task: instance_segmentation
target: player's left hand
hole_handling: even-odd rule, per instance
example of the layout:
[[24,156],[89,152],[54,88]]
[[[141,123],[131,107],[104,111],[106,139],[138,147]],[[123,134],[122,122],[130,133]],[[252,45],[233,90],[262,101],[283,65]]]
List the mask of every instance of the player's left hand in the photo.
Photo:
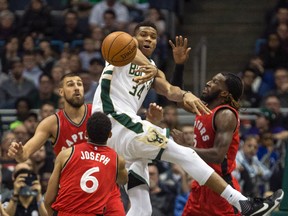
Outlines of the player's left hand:
[[180,145],[186,146],[185,144],[184,135],[182,131],[176,129],[172,129],[170,132],[170,134],[175,142]]
[[149,107],[146,113],[146,120],[152,123],[152,124],[159,125],[163,118],[163,108],[155,103],[150,103]]
[[134,81],[139,84],[142,84],[152,79],[156,76],[158,72],[158,68],[156,66],[152,65],[141,65],[143,66],[139,66],[139,68],[134,72],[142,72],[146,74],[143,76],[138,76],[133,79],[133,81]]
[[200,99],[190,92],[189,92],[185,94],[183,98],[183,102],[185,109],[191,112],[201,116],[201,112],[205,114],[210,114],[212,113],[210,109],[209,110],[205,104],[203,104],[203,103]]
[[169,39],[169,43],[172,48],[174,61],[176,64],[184,64],[189,57],[190,51],[191,51],[191,47],[188,47],[188,39],[186,38],[184,38],[180,35],[175,37],[175,44],[170,40]]

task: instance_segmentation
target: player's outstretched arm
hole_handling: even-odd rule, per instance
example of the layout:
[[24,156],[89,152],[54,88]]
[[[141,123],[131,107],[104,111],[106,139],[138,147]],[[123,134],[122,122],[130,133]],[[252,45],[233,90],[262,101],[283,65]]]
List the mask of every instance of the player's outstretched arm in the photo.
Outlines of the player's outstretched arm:
[[200,99],[190,92],[185,91],[178,87],[172,85],[165,79],[161,77],[156,77],[153,86],[157,93],[166,97],[168,100],[176,102],[183,102],[184,105],[187,110],[193,113],[200,115],[204,113],[205,114],[210,114],[211,112],[206,106]]
[[40,122],[37,128],[33,137],[23,146],[22,147],[22,143],[12,142],[8,150],[8,156],[15,159],[19,162],[23,162],[27,160],[30,156],[32,154],[42,147],[45,143],[49,137],[51,137],[52,133],[52,129],[56,131],[57,124],[57,120],[55,115],[53,115],[46,118]]
[[72,150],[72,148],[68,148],[60,152],[58,156],[56,158],[54,168],[51,176],[48,183],[47,190],[45,196],[44,202],[48,215],[49,216],[53,216],[54,211],[51,206],[53,206],[52,205],[56,199],[58,193],[60,178],[61,172],[64,165],[71,154]]
[[117,184],[122,185],[126,184],[128,181],[128,175],[127,171],[125,167],[125,162],[124,158],[118,155],[118,173],[117,178],[116,180]]

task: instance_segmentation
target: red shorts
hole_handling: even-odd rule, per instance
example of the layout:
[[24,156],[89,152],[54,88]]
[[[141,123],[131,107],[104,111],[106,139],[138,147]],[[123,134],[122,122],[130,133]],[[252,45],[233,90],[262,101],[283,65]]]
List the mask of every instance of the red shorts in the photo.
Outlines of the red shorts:
[[[192,189],[184,209],[182,216],[193,216],[197,215],[206,216],[236,216],[234,215],[240,216],[239,210],[235,212],[235,208],[230,204],[223,198],[218,194],[212,191],[212,190],[205,186],[200,186],[195,180],[192,184]],[[239,186],[238,182],[234,179],[232,179],[233,185],[234,186],[236,186],[236,189],[239,190]]]
[[123,204],[121,199],[121,195],[119,186],[116,183],[115,186],[113,190],[110,195],[110,197],[106,205],[106,210],[104,215],[107,216],[124,216],[126,215]]

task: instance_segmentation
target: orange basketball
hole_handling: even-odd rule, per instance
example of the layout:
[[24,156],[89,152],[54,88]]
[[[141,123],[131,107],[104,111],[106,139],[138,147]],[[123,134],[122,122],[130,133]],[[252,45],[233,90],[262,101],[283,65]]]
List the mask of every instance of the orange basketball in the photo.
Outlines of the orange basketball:
[[123,66],[129,64],[135,57],[137,49],[136,44],[132,36],[127,33],[121,31],[117,31],[112,33],[105,37],[102,44],[102,54],[104,59],[111,64],[115,66]]

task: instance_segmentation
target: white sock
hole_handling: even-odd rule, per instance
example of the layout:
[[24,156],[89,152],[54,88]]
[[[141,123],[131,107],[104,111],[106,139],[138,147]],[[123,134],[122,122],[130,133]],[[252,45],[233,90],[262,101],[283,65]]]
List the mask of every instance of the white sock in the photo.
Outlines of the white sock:
[[149,191],[149,190],[148,186],[143,184],[132,188],[128,190],[128,194],[131,206],[126,216],[136,216],[134,215],[141,216],[151,216],[152,214],[152,208],[150,200]]
[[241,212],[241,209],[239,201],[242,200],[246,200],[248,199],[244,196],[238,191],[232,188],[231,185],[228,185],[224,190],[221,195],[221,197],[225,198],[230,204],[234,206]]

